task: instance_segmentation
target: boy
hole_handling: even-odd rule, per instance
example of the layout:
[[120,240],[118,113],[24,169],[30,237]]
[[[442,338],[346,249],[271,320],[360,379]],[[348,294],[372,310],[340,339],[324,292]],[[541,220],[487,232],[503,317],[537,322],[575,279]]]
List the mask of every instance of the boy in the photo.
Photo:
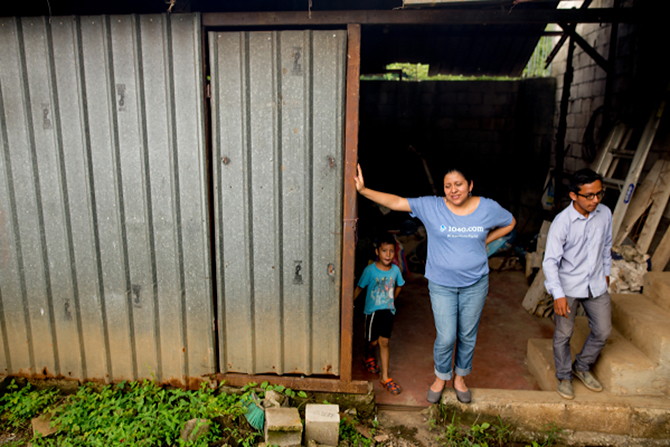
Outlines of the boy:
[[401,389],[395,381],[388,376],[389,362],[389,341],[393,324],[393,317],[396,311],[394,302],[405,282],[399,268],[393,262],[395,254],[395,238],[391,235],[386,233],[380,240],[375,249],[377,260],[366,267],[363,272],[354,293],[354,300],[358,297],[363,288],[367,288],[364,312],[366,316],[365,331],[366,342],[365,363],[368,371],[376,374],[380,372],[375,359],[374,349],[378,346],[381,363],[381,384],[388,391],[395,395],[400,393]]

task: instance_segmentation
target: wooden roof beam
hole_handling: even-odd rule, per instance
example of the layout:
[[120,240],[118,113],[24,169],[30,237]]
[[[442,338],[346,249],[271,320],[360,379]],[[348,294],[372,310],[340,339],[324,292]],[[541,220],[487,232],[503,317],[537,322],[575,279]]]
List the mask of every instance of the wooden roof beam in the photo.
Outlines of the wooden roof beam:
[[643,21],[642,12],[634,8],[589,8],[585,9],[525,10],[520,9],[504,10],[470,10],[450,9],[428,10],[367,10],[259,12],[214,12],[202,14],[203,24],[209,27],[265,27],[288,26],[317,26],[359,24],[364,25],[440,25],[528,24],[535,23],[541,24],[554,23],[634,23]]

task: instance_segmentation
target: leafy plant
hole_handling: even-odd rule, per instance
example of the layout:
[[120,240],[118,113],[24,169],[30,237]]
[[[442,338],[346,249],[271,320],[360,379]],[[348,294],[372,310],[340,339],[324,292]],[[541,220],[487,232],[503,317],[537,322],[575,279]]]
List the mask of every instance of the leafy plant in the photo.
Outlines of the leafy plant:
[[375,428],[370,429],[369,438],[358,431],[357,426],[360,425],[360,421],[354,416],[350,415],[346,415],[340,419],[339,432],[339,440],[353,447],[368,447],[373,445],[373,441],[371,438],[375,432]]
[[547,425],[545,429],[545,435],[541,441],[535,440],[525,447],[550,447],[554,445],[558,442],[560,442],[561,435],[563,430],[559,427],[552,423]]
[[0,397],[0,428],[5,429],[16,429],[21,427],[27,425],[29,421],[58,401],[60,397],[60,393],[58,389],[51,388],[43,389],[36,389],[29,383],[20,388],[13,379],[7,387],[7,392]]
[[484,421],[480,423],[476,422],[470,425],[460,423],[454,411],[449,419],[445,405],[440,405],[439,412],[436,418],[431,420],[431,427],[440,431],[440,433],[437,437],[438,442],[445,447],[501,447],[508,446],[513,444],[511,427],[500,418],[494,423]]
[[259,386],[256,382],[251,382],[242,387],[243,394],[241,399],[243,400],[247,399],[247,395],[255,391],[259,391],[258,393],[260,398],[263,398],[268,391],[273,391],[282,394],[291,400],[293,405],[294,405],[300,410],[307,402],[309,398],[308,394],[303,391],[296,391],[279,384],[272,384],[264,380]]
[[[78,392],[53,411],[52,423],[59,429],[54,435],[47,438],[36,437],[33,441],[34,446],[109,446],[120,445],[149,446],[175,445],[182,446],[206,446],[225,437],[234,437],[237,444],[251,446],[258,433],[252,430],[245,432],[221,426],[217,421],[227,416],[229,420],[237,422],[232,426],[239,427],[244,412],[238,397],[210,389],[205,384],[197,391],[163,388],[150,381],[137,382],[123,382],[116,385],[108,385],[97,391],[92,384],[81,387]],[[187,422],[196,419],[195,431],[203,425],[202,421],[211,421],[210,429],[195,439],[181,439],[180,434]]]

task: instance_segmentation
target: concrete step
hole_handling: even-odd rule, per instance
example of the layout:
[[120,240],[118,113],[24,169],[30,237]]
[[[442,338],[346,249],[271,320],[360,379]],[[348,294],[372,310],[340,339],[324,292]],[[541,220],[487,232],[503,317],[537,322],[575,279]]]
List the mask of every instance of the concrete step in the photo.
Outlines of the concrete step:
[[612,294],[612,316],[613,324],[622,335],[628,339],[637,347],[651,360],[656,363],[663,369],[670,369],[670,313],[657,305],[644,295],[636,294]]
[[473,401],[469,404],[461,404],[457,400],[453,390],[443,393],[442,403],[450,409],[468,414],[475,421],[490,420],[493,424],[501,418],[524,432],[545,433],[550,424],[561,429],[561,445],[617,446],[621,447],[644,446],[669,446],[668,433],[670,433],[670,401],[667,397],[633,396],[619,396],[611,394],[606,390],[599,393],[590,392],[579,383],[575,383],[575,400],[567,400],[560,397],[555,391],[507,390],[471,388]]
[[[660,396],[667,393],[667,381],[664,374],[660,374],[656,364],[650,361],[645,355],[622,336],[614,330],[594,369],[594,373],[609,393],[619,395],[637,395]],[[527,347],[527,364],[529,371],[533,376],[541,389],[546,391],[555,390],[557,385],[553,356],[552,339],[529,339]],[[585,317],[578,317],[576,322],[575,333],[572,340],[572,349],[573,355],[581,348],[588,333],[588,325]],[[589,392],[579,381],[575,380],[574,385],[576,395],[581,392]]]
[[534,338],[528,340],[526,359],[529,371],[537,382],[541,390],[548,391],[555,390],[557,386],[557,380],[555,376],[555,369],[553,355],[552,339],[544,339]]
[[[625,338],[614,328],[593,370],[594,373],[605,389],[612,394],[621,395],[644,395],[655,396],[664,395],[666,391],[666,378],[658,374],[657,364],[653,362],[641,351]],[[574,334],[571,340],[572,353],[579,353],[590,331],[586,317],[581,316],[576,318]]]
[[[542,339],[536,338],[528,340],[527,349],[527,366],[530,372],[536,381],[540,389],[544,391],[556,391],[558,383],[555,374],[555,368],[553,354],[553,344],[552,339]],[[574,379],[573,384],[574,391],[576,396],[586,396],[593,393],[582,385],[580,381]]]
[[643,293],[653,301],[657,305],[670,313],[670,272],[647,272],[644,277],[643,282]]

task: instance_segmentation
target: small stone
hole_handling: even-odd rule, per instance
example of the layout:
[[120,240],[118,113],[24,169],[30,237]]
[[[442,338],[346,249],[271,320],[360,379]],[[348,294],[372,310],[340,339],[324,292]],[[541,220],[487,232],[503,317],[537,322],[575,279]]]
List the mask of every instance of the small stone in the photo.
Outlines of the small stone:
[[33,433],[39,433],[43,437],[49,436],[59,430],[55,427],[51,427],[51,417],[47,415],[42,415],[32,419],[31,422]]
[[378,435],[374,437],[374,441],[378,443],[385,442],[389,440],[389,435],[385,434],[381,434],[383,435]]
[[195,441],[204,436],[209,432],[211,424],[210,420],[204,419],[191,419],[185,423],[185,425],[180,434],[180,438],[185,441]]
[[268,390],[270,391],[266,391],[263,401],[263,408],[277,407],[281,407],[285,402],[285,397],[283,394],[273,390]]

